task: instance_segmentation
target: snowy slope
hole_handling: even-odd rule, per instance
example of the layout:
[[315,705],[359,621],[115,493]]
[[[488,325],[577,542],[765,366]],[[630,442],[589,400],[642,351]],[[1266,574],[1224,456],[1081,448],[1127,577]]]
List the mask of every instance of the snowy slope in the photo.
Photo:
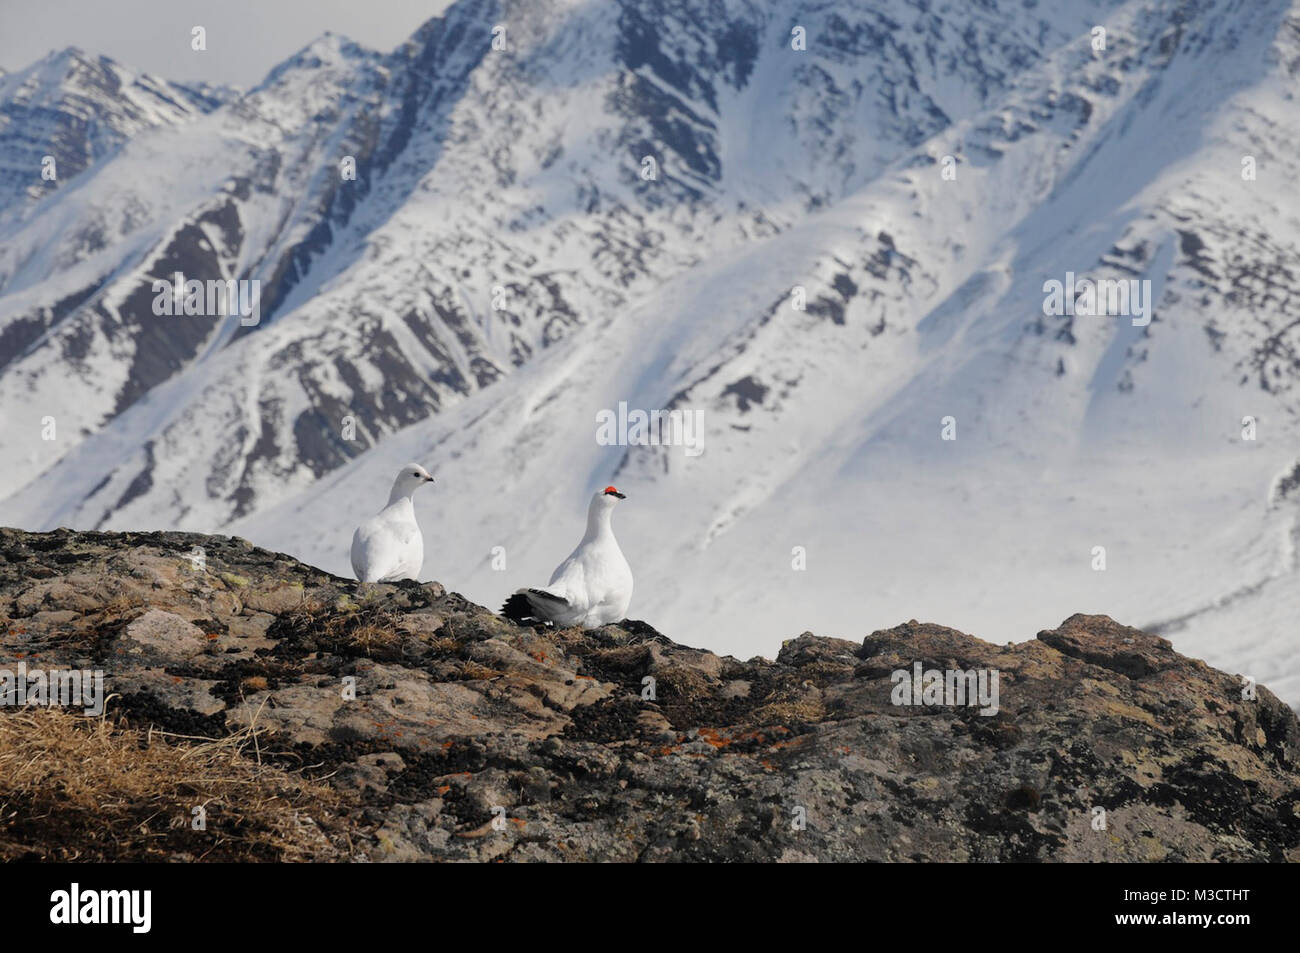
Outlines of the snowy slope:
[[[1300,14],[1289,2],[803,3],[459,3],[387,57],[328,35],[280,67],[259,87],[201,117],[147,131],[19,222],[0,223],[0,396],[7,410],[0,523],[229,530],[344,574],[351,527],[379,506],[396,467],[413,458],[433,468],[439,483],[417,502],[426,537],[425,573],[489,605],[520,584],[541,582],[576,541],[590,488],[615,481],[628,495],[615,524],[638,581],[631,611],[682,640],[741,655],[766,654],[803,629],[848,637],[910,617],[944,621],[993,640],[1017,639],[1081,610],[1162,626],[1178,647],[1300,700],[1295,613],[1296,399],[1300,206],[1295,199]],[[262,278],[265,317],[255,329],[224,318],[155,318],[139,289],[180,265],[193,275]],[[1044,283],[1067,275],[1151,281],[1153,320],[1043,314]],[[703,413],[703,448],[600,446],[595,417],[619,406]],[[357,157],[357,182],[338,177],[343,155]],[[60,421],[57,441],[40,439],[45,414]],[[492,50],[493,26],[505,25],[508,50]],[[1093,26],[1106,26],[1106,50],[1091,48]],[[792,28],[804,28],[808,50],[791,50]],[[1257,420],[1256,440],[1241,439],[1244,416]]]
[[[208,525],[250,511],[293,485],[304,485],[389,434],[490,383],[596,314],[621,307],[724,246],[770,232],[825,202],[827,157],[857,142],[888,111],[899,131],[871,142],[879,164],[946,120],[937,101],[952,109],[1001,87],[1007,66],[984,70],[977,39],[1022,68],[1042,24],[1005,31],[995,15],[920,16],[924,30],[905,48],[891,42],[892,22],[863,3],[850,30],[839,13],[819,13],[807,23],[822,55],[786,55],[788,24],[754,5],[733,5],[727,43],[690,9],[651,4],[596,8],[560,3],[501,9],[511,49],[489,49],[490,10],[461,4],[384,61],[330,37],[279,68],[258,90],[194,128],[138,144],[80,194],[13,235],[0,259],[0,280],[9,291],[0,319],[13,340],[5,401],[76,421],[53,446],[30,430],[1,447],[19,461],[0,492],[22,486],[116,416],[134,413],[86,452],[119,470],[106,484],[71,487],[44,519],[95,522],[151,516]],[[278,327],[239,350],[203,319],[165,324],[144,311],[146,282],[187,264],[189,271],[262,278]],[[757,116],[793,129],[792,148],[761,177],[754,143],[741,138]],[[206,484],[202,500],[170,491],[181,472],[154,473],[163,450]],[[866,59],[884,87],[864,86],[842,60]],[[337,155],[357,156],[358,182],[339,182],[333,168]],[[135,402],[166,382],[165,413],[135,409]],[[359,440],[346,445],[335,436],[349,409],[358,420]],[[833,91],[812,123],[806,86]],[[79,354],[107,352],[113,368],[75,367]],[[644,155],[655,157],[662,175],[649,184],[637,175]],[[884,95],[909,80],[918,90]],[[122,461],[122,433],[135,451]]]

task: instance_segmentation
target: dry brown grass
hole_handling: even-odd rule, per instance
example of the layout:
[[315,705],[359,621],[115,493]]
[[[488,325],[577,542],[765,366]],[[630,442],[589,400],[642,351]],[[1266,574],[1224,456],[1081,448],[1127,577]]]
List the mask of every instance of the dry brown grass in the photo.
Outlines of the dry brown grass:
[[[106,720],[55,710],[30,708],[0,715],[0,860],[239,860],[286,861],[343,859],[323,833],[339,800],[332,790],[256,760],[258,730],[249,728],[216,742],[119,727]],[[192,810],[201,804],[206,809],[206,831],[192,830]]]
[[388,626],[366,623],[352,630],[348,635],[348,641],[355,651],[363,653],[369,658],[378,655],[387,659],[400,654],[400,638],[393,628]]
[[505,673],[480,664],[472,660],[466,660],[461,667],[461,677],[466,680],[489,680],[500,677]]
[[428,640],[428,644],[432,652],[439,656],[445,657],[455,655],[460,650],[461,646],[455,639],[444,636],[434,636]]
[[819,701],[808,699],[792,700],[763,705],[752,712],[751,718],[754,724],[761,725],[787,724],[794,722],[817,723],[825,719],[825,708]]
[[347,657],[364,657],[382,660],[395,660],[401,658],[402,637],[398,631],[400,615],[379,606],[351,606],[345,609],[327,606],[315,601],[307,600],[279,616],[273,628],[275,636],[301,645]]

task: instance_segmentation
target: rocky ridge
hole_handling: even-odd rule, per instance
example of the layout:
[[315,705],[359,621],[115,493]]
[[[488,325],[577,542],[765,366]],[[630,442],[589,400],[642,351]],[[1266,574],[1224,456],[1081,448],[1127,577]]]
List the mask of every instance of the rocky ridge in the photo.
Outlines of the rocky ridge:
[[[775,660],[731,658],[676,644],[643,622],[587,631],[520,628],[434,583],[361,586],[235,538],[176,533],[29,533],[3,528],[0,532],[0,670],[73,667],[104,670],[109,722],[145,746],[186,746],[239,734],[256,740],[242,752],[270,770],[332,792],[302,809],[314,833],[309,857],[352,860],[1143,861],[1281,861],[1300,858],[1300,722],[1266,687],[1248,701],[1240,679],[1176,653],[1168,641],[1099,616],[1076,615],[1030,641],[999,646],[939,625],[911,621],[852,641],[805,633],[784,643]],[[920,663],[924,669],[993,670],[999,674],[999,711],[988,717],[969,707],[894,705],[892,675]],[[58,796],[40,817],[0,789],[0,857],[157,856],[41,835],[43,822],[57,828]],[[235,816],[219,798],[208,805],[207,831],[191,832],[187,817],[151,817],[168,859],[202,858]]]

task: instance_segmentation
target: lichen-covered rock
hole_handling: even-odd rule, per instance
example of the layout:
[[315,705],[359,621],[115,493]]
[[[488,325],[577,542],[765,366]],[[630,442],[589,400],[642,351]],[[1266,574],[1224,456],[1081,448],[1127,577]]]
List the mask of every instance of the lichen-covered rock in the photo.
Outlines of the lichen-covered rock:
[[113,644],[112,651],[117,654],[129,657],[147,657],[170,661],[191,658],[204,652],[208,642],[200,628],[178,615],[155,608],[150,609],[128,624]]
[[[435,583],[362,586],[235,539],[172,533],[29,533],[0,529],[0,667],[97,668],[105,672],[110,717],[191,737],[217,738],[250,725],[260,728],[259,756],[333,785],[344,805],[343,830],[330,823],[333,851],[366,860],[1149,860],[1300,860],[1300,722],[1272,693],[1176,653],[1169,642],[1099,616],[1077,616],[1027,642],[996,646],[949,628],[912,621],[853,642],[805,633],[781,645],[776,660],[739,660],[675,644],[642,622],[589,631],[519,628]],[[899,674],[941,672],[928,705],[924,683],[903,691]],[[996,678],[997,704],[980,714],[979,675]],[[944,697],[942,681],[969,672],[969,697]]]

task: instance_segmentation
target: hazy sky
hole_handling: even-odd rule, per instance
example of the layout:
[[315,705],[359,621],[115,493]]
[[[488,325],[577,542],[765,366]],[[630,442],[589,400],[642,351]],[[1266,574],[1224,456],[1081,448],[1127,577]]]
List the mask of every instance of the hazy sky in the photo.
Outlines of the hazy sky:
[[[387,51],[406,39],[424,21],[443,12],[451,0],[0,0],[0,66],[9,71],[19,70],[52,50],[76,45],[90,52],[107,54],[129,67],[177,80],[200,79],[248,87],[255,84],[276,64],[326,31],[343,34],[365,46]],[[207,52],[195,52],[190,49],[191,29],[197,25],[207,29]]]

